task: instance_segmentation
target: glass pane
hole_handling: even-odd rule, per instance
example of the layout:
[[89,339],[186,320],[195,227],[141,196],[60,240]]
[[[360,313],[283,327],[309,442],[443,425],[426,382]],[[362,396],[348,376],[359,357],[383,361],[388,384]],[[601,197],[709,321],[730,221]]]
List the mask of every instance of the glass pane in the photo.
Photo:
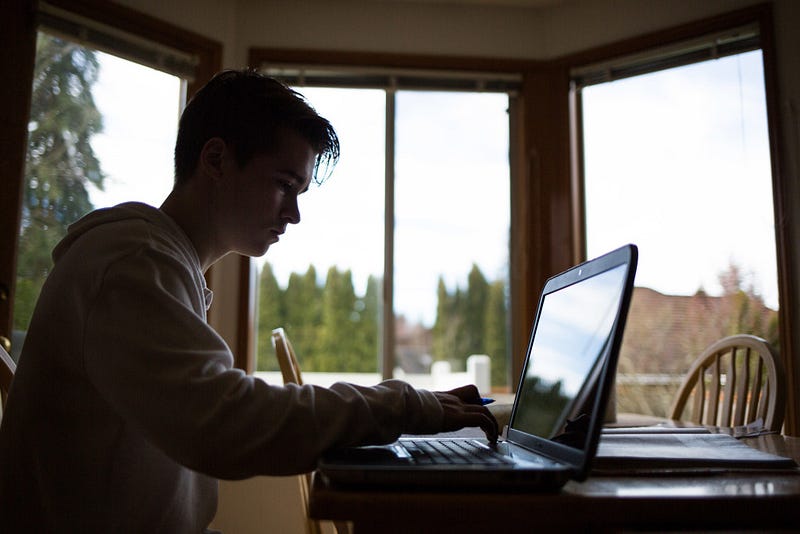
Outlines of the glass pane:
[[638,244],[640,251],[639,269],[619,366],[618,385],[618,411],[665,416],[688,366],[707,345],[728,334],[747,333],[762,336],[777,346],[778,287],[771,173],[761,52],[757,51],[591,87],[583,89],[587,246],[591,258],[628,241]]
[[40,289],[51,267],[50,253],[70,224],[96,207],[108,206],[125,200],[141,200],[158,204],[172,187],[172,155],[180,102],[180,79],[40,32],[38,37],[29,131],[29,145],[26,164],[14,311],[13,354],[18,355]]
[[[379,381],[380,300],[382,292],[384,229],[385,93],[379,90],[303,88],[298,89],[318,112],[332,123],[340,138],[341,158],[333,173],[321,186],[312,185],[300,198],[301,223],[288,228],[285,236],[260,259],[257,338],[257,371],[274,371],[278,369],[270,339],[271,329],[283,326],[296,352],[305,382],[327,385],[336,380],[373,384]],[[280,375],[261,375],[269,382],[281,382]]]
[[[491,387],[507,389],[508,333],[508,273],[510,202],[508,95],[497,94],[400,91],[396,96],[396,151],[394,304],[397,324],[396,375],[422,387],[442,388],[444,383],[430,383],[429,371],[437,375],[449,366],[454,373],[465,373],[470,355],[488,355],[491,362]],[[453,374],[452,385],[460,385],[473,379]]]
[[103,130],[93,138],[92,145],[99,158],[106,177],[102,189],[90,187],[90,197],[95,207],[112,206],[122,202],[139,201],[158,207],[172,190],[174,178],[174,147],[183,98],[180,78],[99,51],[97,55],[101,66],[99,78],[93,92],[97,106],[103,116]]

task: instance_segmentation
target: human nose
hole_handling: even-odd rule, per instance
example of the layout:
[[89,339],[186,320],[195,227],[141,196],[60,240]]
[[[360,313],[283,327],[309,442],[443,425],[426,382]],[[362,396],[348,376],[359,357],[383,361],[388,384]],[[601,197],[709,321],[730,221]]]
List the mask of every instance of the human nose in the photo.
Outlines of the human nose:
[[299,207],[298,200],[296,196],[292,196],[285,202],[283,212],[283,217],[288,223],[293,224],[297,224],[300,222],[301,218]]

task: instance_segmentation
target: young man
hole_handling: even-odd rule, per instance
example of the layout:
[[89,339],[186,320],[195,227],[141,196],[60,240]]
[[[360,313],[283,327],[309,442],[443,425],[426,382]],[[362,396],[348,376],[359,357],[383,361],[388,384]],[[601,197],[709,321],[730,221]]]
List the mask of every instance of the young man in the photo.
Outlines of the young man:
[[175,152],[176,185],[160,209],[133,202],[95,212],[75,223],[53,253],[55,265],[42,291],[28,334],[0,428],[0,518],[20,532],[202,532],[216,514],[217,479],[300,473],[312,470],[320,453],[331,447],[392,441],[402,432],[429,433],[479,425],[494,439],[498,426],[472,386],[444,393],[416,390],[401,381],[388,381],[371,388],[340,383],[330,387],[268,385],[233,368],[231,351],[205,320],[211,297],[202,273],[228,252],[260,257],[278,240],[288,225],[301,222],[296,198],[314,181],[319,182],[318,170],[336,162],[340,148],[333,128],[296,93],[269,78],[245,70],[220,73],[191,100],[181,118]]

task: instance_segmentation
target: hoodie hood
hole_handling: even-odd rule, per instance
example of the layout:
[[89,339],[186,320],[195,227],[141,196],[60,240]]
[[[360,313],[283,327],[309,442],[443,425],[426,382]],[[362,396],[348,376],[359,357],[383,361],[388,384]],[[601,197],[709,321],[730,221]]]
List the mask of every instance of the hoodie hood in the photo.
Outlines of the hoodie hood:
[[183,231],[172,219],[160,210],[147,204],[136,202],[128,202],[113,207],[100,209],[93,211],[69,226],[67,234],[54,249],[52,255],[53,262],[57,262],[78,239],[88,232],[104,225],[117,222],[139,220],[159,226],[169,228],[171,232],[177,234],[190,250],[192,257],[197,258],[196,252]]
[[[183,257],[183,262],[193,267],[195,281],[203,290],[205,294],[206,307],[211,306],[212,292],[206,287],[197,252],[189,238],[176,222],[162,211],[152,206],[138,202],[128,202],[112,207],[95,210],[69,226],[67,234],[54,249],[52,255],[53,262],[57,263],[85,236],[90,233],[94,234],[93,238],[109,244],[109,247],[103,247],[107,251],[113,251],[118,242],[125,241],[125,237],[131,235],[127,232],[137,226],[142,227],[149,236],[152,246],[174,251]],[[124,234],[119,233],[122,228],[126,229]]]

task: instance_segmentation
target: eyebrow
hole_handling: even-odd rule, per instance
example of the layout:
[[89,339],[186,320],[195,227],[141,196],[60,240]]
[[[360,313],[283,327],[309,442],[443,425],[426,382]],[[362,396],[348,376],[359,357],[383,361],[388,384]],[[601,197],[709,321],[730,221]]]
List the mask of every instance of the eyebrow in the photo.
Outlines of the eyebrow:
[[[301,194],[307,191],[312,180],[307,178],[293,171],[289,170],[279,170],[279,172],[287,176],[299,185],[302,184],[306,184],[306,185],[302,190],[298,191],[298,194]],[[308,181],[307,185],[305,181]]]

